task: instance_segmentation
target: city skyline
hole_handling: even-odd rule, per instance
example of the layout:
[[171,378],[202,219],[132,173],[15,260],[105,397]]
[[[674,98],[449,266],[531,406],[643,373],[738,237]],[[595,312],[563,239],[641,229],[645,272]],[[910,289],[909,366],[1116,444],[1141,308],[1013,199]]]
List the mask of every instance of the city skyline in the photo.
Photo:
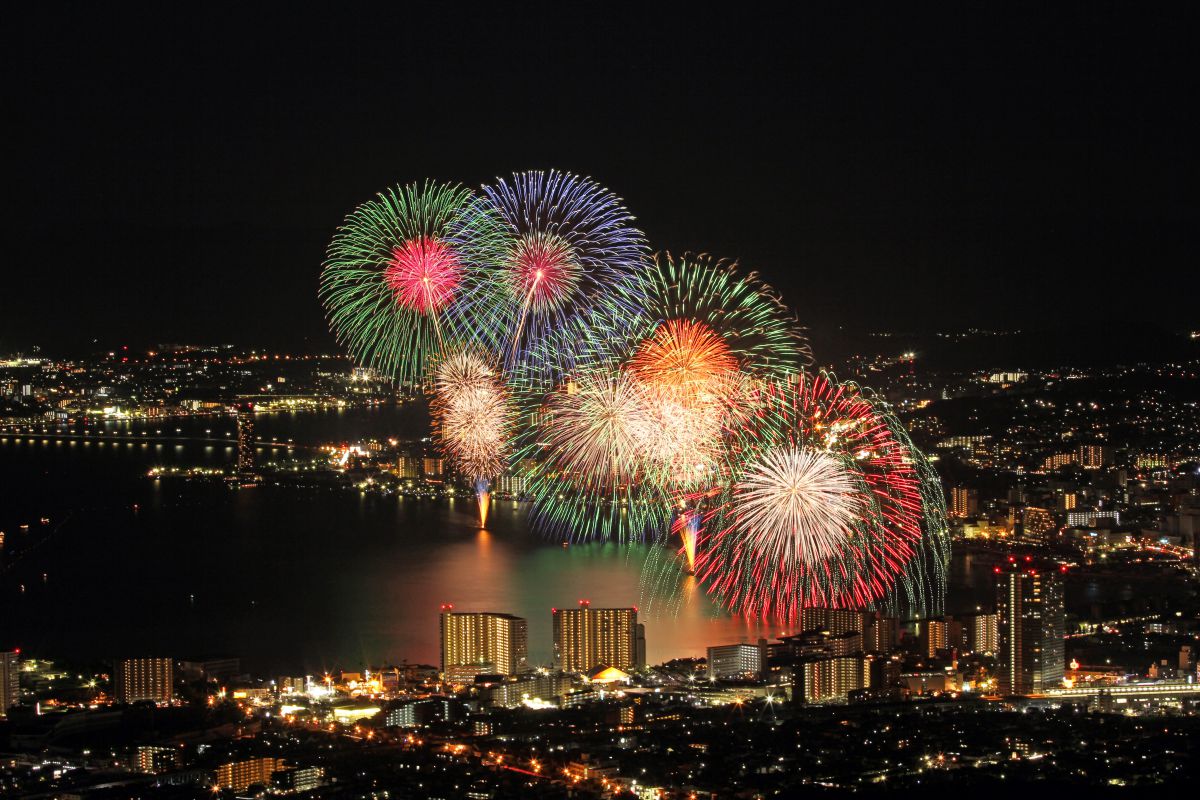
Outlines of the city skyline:
[[6,270],[0,296],[0,796],[209,800],[395,797],[558,800],[707,800],[876,792],[1188,790],[1200,768],[1200,325],[1196,312],[1197,74],[1194,9],[1124,5],[897,7],[689,9],[595,7],[142,9],[122,4],[19,8],[6,34],[15,135]]

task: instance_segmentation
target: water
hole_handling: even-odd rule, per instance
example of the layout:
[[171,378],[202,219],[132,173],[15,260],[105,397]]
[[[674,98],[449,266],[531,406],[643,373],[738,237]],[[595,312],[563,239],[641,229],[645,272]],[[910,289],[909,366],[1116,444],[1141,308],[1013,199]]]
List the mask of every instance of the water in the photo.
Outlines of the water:
[[[678,608],[644,607],[650,596],[641,590],[642,562],[649,554],[669,558],[669,552],[609,545],[560,546],[529,531],[525,506],[501,500],[493,509],[486,532],[477,527],[474,500],[437,501],[390,497],[317,487],[270,486],[235,491],[213,482],[146,478],[151,465],[226,466],[235,460],[233,419],[218,417],[143,423],[102,423],[92,430],[140,437],[143,431],[223,441],[140,442],[62,441],[31,435],[0,437],[0,525],[10,544],[0,556],[0,643],[40,655],[100,658],[137,653],[163,653],[179,657],[222,654],[239,655],[249,669],[273,673],[310,672],[402,661],[438,663],[437,618],[442,602],[460,609],[515,613],[529,620],[531,660],[541,663],[551,659],[551,610],[587,599],[595,606],[641,606],[650,662],[704,654],[705,647],[783,632],[722,614],[691,584]],[[258,416],[255,434],[308,445],[369,435],[414,438],[423,434],[421,411],[411,406]]]

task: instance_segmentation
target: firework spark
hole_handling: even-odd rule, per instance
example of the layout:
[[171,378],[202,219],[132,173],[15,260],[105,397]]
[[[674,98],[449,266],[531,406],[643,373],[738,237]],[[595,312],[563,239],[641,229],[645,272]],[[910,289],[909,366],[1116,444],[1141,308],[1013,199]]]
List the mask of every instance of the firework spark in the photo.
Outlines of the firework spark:
[[518,173],[483,189],[490,207],[505,223],[510,243],[499,263],[500,279],[484,274],[478,291],[493,297],[499,293],[506,297],[500,316],[489,319],[487,325],[495,331],[506,331],[510,365],[515,360],[518,345],[549,333],[575,313],[602,302],[626,303],[636,298],[647,251],[643,234],[632,226],[633,219],[618,197],[590,179],[553,170]]

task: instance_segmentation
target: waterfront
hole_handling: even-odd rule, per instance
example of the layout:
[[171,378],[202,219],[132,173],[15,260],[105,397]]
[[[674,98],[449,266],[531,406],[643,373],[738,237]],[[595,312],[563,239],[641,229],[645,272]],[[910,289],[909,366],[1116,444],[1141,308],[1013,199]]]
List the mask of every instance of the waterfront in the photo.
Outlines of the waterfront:
[[[597,606],[639,606],[651,663],[705,653],[706,646],[774,636],[787,629],[723,615],[690,581],[678,605],[642,588],[642,563],[651,554],[661,563],[674,555],[664,546],[563,545],[530,531],[524,503],[497,501],[485,530],[478,529],[473,499],[438,500],[365,493],[331,485],[266,484],[234,491],[216,479],[147,478],[151,466],[228,467],[236,460],[232,416],[146,421],[109,421],[90,426],[84,440],[57,439],[40,433],[0,434],[0,527],[8,539],[0,557],[0,630],[29,652],[90,658],[154,652],[178,656],[229,654],[241,656],[248,667],[264,672],[317,671],[393,662],[438,662],[437,615],[442,602],[463,610],[496,610],[528,618],[532,661],[551,661],[550,609],[587,599]],[[264,440],[295,441],[297,457],[312,457],[311,445],[373,437],[420,438],[428,429],[422,408],[412,405],[256,415],[256,434]],[[1129,577],[1103,584],[1089,578],[1067,584],[1068,610],[1085,617],[1129,613],[1149,587]],[[992,606],[991,553],[958,549],[949,570],[948,611]],[[262,446],[258,458],[287,457],[288,450]],[[1186,586],[1158,587],[1169,595]]]
[[[0,441],[0,469],[4,479],[3,520],[12,553],[26,536],[42,540],[18,560],[4,562],[0,579],[4,630],[28,651],[83,656],[162,651],[179,657],[230,652],[261,671],[319,670],[403,661],[437,663],[437,610],[447,601],[462,610],[501,610],[529,619],[531,658],[539,664],[551,660],[550,608],[588,599],[595,605],[640,605],[648,598],[641,588],[642,562],[649,548],[549,543],[527,529],[523,504],[498,501],[485,531],[478,529],[473,500],[429,500],[359,493],[343,489],[267,485],[233,491],[214,481],[173,479],[149,480],[145,471],[157,464],[219,466],[233,463],[234,446],[197,442],[75,442],[11,434]],[[676,613],[643,608],[650,661],[704,654],[705,646],[782,632],[721,614],[697,591]],[[370,435],[420,436],[421,414],[412,406],[259,416],[258,435],[305,444]],[[103,424],[106,435],[161,431],[167,436],[221,438],[234,429],[231,417]],[[35,521],[28,532],[20,532],[21,519]]]

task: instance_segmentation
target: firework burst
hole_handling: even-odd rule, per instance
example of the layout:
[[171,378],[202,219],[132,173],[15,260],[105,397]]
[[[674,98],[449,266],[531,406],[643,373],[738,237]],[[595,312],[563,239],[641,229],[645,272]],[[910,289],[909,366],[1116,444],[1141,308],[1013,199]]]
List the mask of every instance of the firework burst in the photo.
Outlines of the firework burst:
[[480,509],[481,524],[485,524],[490,496],[490,480],[503,471],[511,438],[512,416],[508,393],[498,375],[481,356],[469,351],[452,354],[438,365],[434,375],[434,393],[431,408],[437,434],[443,450],[460,472],[472,479]]
[[591,179],[553,170],[518,173],[483,189],[490,208],[505,223],[507,247],[495,264],[498,271],[471,275],[468,295],[488,298],[480,323],[497,337],[492,346],[508,349],[508,364],[515,363],[520,346],[552,332],[579,311],[604,302],[626,304],[637,297],[648,250],[642,233],[633,226],[633,219],[618,197]]
[[333,332],[359,363],[377,370],[398,383],[420,383],[426,379],[429,367],[451,342],[474,339],[474,318],[466,313],[467,304],[477,311],[483,306],[478,298],[465,298],[469,276],[501,256],[504,240],[502,223],[482,201],[466,188],[447,184],[426,183],[395,187],[360,206],[346,218],[331,243],[322,273],[320,295],[326,307]]
[[852,385],[840,384],[824,375],[804,376],[766,391],[752,420],[738,431],[720,490],[712,497],[697,549],[697,574],[727,607],[750,616],[793,619],[803,607],[864,607],[891,599],[898,583],[905,580],[922,541],[925,510],[922,494],[922,477],[915,468],[912,444],[899,438],[877,402]]

